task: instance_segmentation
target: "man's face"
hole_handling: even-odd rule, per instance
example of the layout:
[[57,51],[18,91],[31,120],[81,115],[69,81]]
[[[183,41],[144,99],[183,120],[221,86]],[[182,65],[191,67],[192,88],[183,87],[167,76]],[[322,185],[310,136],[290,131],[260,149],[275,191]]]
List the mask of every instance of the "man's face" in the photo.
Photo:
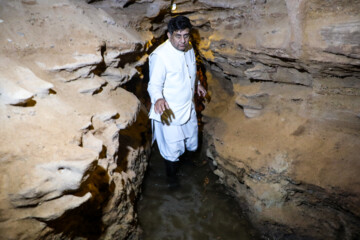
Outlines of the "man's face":
[[183,30],[178,30],[173,32],[172,34],[168,33],[167,34],[170,41],[173,46],[174,47],[178,50],[181,51],[185,51],[189,44],[190,32],[191,31],[187,28]]

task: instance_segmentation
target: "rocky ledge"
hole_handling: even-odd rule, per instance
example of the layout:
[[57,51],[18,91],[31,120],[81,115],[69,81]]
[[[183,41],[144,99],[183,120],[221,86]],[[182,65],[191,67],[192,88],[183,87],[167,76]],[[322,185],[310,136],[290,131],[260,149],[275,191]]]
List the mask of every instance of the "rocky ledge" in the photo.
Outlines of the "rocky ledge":
[[[141,74],[136,68],[145,64],[150,40],[154,37],[146,28],[138,30],[136,18],[125,18],[124,11],[120,8],[112,12],[108,4],[101,7],[90,5],[84,1],[24,1],[0,1],[0,56],[0,121],[1,125],[0,148],[0,225],[1,239],[135,239],[139,233],[134,205],[139,192],[150,149],[147,112],[142,103],[135,95],[124,88],[124,84],[136,78],[141,80]],[[135,16],[147,17],[146,13]]]
[[[208,86],[211,99],[203,113],[205,149],[217,175],[244,208],[252,222],[262,232],[264,239],[357,239],[360,235],[360,184],[359,171],[360,93],[359,0],[308,1],[304,0],[226,0],[222,1],[200,0],[196,1],[176,0],[177,8],[172,14],[186,14],[195,26],[193,42],[206,69],[203,83]],[[146,71],[140,72],[154,41],[164,35],[167,21],[170,17],[170,1],[155,0],[59,1],[26,0],[18,1],[2,1],[0,3],[0,120],[1,124],[0,149],[0,231],[4,239],[60,239],[68,238],[87,239],[91,236],[102,239],[136,239],[139,235],[134,208],[134,201],[138,195],[149,151],[149,127],[143,102],[127,89],[144,94],[142,78]]]
[[193,3],[182,1],[177,10],[188,15],[196,26],[196,45],[208,71],[206,77],[212,99],[206,106],[203,116],[207,153],[221,182],[228,186],[231,193],[248,212],[250,218],[266,239],[357,239],[360,235],[360,192],[359,163],[360,129],[360,41],[359,1],[294,1],[290,0],[274,1],[223,1],[219,2],[200,0]]

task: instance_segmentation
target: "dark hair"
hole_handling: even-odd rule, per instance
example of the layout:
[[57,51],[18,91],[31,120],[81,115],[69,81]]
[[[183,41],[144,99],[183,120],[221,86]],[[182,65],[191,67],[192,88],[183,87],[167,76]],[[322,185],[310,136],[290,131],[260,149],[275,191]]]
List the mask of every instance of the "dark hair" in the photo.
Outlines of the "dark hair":
[[189,28],[190,31],[192,27],[192,25],[190,22],[189,18],[179,15],[181,16],[177,16],[171,19],[168,24],[168,31],[171,35],[174,31],[183,30]]

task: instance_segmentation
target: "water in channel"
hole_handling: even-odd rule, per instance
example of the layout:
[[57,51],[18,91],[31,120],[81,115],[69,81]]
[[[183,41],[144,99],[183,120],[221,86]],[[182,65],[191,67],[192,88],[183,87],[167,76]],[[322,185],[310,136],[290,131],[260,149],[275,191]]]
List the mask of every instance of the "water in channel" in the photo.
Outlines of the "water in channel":
[[254,240],[258,239],[254,231],[249,224],[235,200],[231,197],[225,194],[224,187],[217,182],[217,178],[212,172],[207,162],[203,160],[200,153],[196,154],[192,160],[181,162],[179,173],[179,177],[181,186],[176,189],[168,189],[166,180],[165,166],[163,160],[160,156],[158,149],[154,147],[143,185],[143,189],[141,198],[138,203],[137,207],[140,225],[143,231],[141,239],[144,240],[243,240]]

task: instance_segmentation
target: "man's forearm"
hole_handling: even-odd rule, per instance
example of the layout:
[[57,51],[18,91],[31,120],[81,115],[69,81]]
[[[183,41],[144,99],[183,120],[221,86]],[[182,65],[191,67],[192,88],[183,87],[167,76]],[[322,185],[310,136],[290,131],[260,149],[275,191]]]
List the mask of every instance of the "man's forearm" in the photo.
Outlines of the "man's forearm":
[[157,86],[153,84],[150,82],[149,81],[148,89],[148,93],[149,93],[152,104],[155,104],[157,100],[163,98],[162,89],[162,87]]

